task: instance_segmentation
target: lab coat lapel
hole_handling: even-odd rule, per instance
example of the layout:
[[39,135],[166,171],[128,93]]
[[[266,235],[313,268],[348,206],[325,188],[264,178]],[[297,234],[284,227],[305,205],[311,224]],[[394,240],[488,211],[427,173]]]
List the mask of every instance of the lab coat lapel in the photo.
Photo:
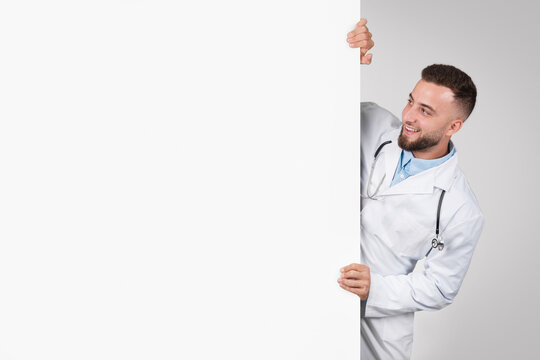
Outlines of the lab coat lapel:
[[420,173],[412,176],[406,179],[391,187],[385,189],[381,194],[382,195],[413,194],[425,194],[432,193],[434,185],[435,179],[435,173],[433,170],[436,168],[431,168]]

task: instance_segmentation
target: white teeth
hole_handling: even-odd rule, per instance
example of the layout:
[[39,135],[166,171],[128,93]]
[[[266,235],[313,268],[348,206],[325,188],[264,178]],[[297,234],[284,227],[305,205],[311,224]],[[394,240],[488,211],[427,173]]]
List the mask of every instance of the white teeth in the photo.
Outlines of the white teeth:
[[419,132],[421,130],[418,130],[411,128],[407,126],[404,127],[409,131],[415,132]]

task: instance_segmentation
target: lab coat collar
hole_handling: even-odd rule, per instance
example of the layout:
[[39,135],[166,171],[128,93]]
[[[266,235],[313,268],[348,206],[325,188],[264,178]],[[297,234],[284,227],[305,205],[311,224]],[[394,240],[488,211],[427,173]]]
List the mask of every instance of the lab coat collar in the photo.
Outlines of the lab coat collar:
[[410,194],[415,193],[422,194],[433,193],[435,187],[441,189],[448,191],[452,185],[457,175],[458,154],[456,148],[456,153],[443,163],[437,166],[421,172],[406,179],[391,187],[390,187],[402,149],[398,146],[397,141],[400,131],[392,132],[390,139],[393,142],[384,147],[385,177],[384,183],[381,189],[380,195]]

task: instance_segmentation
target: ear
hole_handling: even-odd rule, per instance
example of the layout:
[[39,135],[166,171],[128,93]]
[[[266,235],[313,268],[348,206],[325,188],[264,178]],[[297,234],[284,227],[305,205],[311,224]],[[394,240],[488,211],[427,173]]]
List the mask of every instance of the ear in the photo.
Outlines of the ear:
[[446,134],[449,136],[451,136],[458,132],[462,127],[463,125],[463,120],[459,118],[458,119],[452,120],[449,125]]

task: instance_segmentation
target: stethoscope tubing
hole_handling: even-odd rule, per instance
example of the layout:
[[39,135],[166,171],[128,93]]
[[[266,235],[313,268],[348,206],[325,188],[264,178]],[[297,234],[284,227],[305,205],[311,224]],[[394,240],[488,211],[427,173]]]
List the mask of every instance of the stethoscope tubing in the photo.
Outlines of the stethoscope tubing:
[[[366,188],[366,192],[367,196],[361,194],[361,197],[368,198],[373,200],[377,200],[376,196],[385,178],[386,174],[384,174],[373,194],[369,194],[369,185],[371,184],[375,166],[378,159],[378,156],[381,151],[383,147],[393,142],[389,140],[379,145],[374,155],[374,160],[372,164],[370,173],[368,181]],[[440,222],[440,215],[442,204],[446,191],[443,189],[440,196],[437,209],[437,215],[436,224],[435,237],[432,241],[432,245],[429,250],[426,254],[426,258],[428,256],[432,249],[437,248],[441,251],[444,249],[444,245],[443,240],[439,238],[440,228],[439,230]]]

